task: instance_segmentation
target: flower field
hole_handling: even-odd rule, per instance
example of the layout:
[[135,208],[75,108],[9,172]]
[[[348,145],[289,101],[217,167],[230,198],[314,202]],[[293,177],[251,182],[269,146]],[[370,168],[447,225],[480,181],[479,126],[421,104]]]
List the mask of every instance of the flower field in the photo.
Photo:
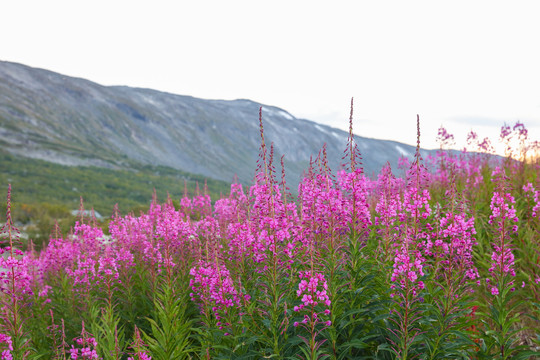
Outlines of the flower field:
[[340,169],[329,169],[324,146],[309,168],[294,197],[284,180],[283,159],[274,159],[272,146],[265,140],[260,113],[261,145],[253,186],[231,185],[230,193],[215,200],[204,194],[182,198],[176,208],[170,199],[161,204],[155,198],[146,214],[112,214],[107,234],[92,219],[80,217],[68,235],[52,229],[49,243],[39,252],[22,244],[11,218],[10,191],[7,197],[7,220],[2,229],[0,344],[1,359],[425,359],[535,359],[540,348],[540,231],[540,164],[530,155],[540,147],[529,139],[523,124],[502,127],[500,139],[505,148],[507,157],[489,156],[491,144],[470,132],[467,152],[445,151],[454,138],[442,128],[438,133],[441,150],[435,158],[423,159],[420,155],[420,130],[415,158],[401,160],[399,169],[383,168],[376,178],[364,177],[360,156],[352,132],[352,109],[351,130]]

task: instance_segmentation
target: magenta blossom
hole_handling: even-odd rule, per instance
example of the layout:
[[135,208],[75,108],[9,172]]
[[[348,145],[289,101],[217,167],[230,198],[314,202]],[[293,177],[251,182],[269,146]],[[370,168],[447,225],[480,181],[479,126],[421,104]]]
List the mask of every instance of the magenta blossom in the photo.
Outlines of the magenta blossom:
[[489,269],[493,283],[491,290],[492,295],[498,295],[503,289],[514,285],[514,280],[507,281],[507,276],[515,277],[513,247],[511,240],[513,234],[517,233],[518,228],[517,226],[518,218],[514,207],[515,199],[506,188],[507,180],[502,168],[497,167],[493,172],[493,176],[496,182],[497,187],[493,194],[490,207],[492,211],[488,223],[497,226],[496,239],[493,244],[493,252],[491,258],[491,265]]
[[[331,326],[331,320],[325,320],[331,313],[329,308],[331,304],[328,292],[328,285],[323,273],[313,273],[309,271],[300,271],[299,276],[301,280],[298,286],[297,297],[301,299],[301,304],[293,307],[295,312],[304,313],[304,318],[301,323],[305,325],[309,328],[314,328],[318,323],[322,323],[325,326]],[[300,325],[297,321],[294,326]]]
[[193,291],[190,295],[191,299],[199,304],[202,312],[211,309],[218,325],[222,330],[223,326],[221,320],[229,314],[229,308],[241,308],[242,296],[245,300],[249,300],[249,296],[238,292],[227,268],[223,265],[215,263],[207,263],[201,260],[198,265],[190,270],[190,275],[194,277],[190,281],[190,285]]

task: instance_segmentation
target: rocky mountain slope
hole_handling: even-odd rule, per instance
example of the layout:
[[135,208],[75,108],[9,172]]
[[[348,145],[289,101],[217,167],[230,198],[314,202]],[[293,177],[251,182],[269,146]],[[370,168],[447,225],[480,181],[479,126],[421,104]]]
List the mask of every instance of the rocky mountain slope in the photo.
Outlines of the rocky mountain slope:
[[[339,163],[346,145],[347,133],[337,129],[296,118],[283,109],[259,104],[249,100],[206,100],[145,89],[125,87],[106,87],[89,81],[19,64],[0,61],[0,147],[14,154],[69,165],[91,165],[114,168],[128,168],[134,164],[148,164],[161,165],[222,180],[231,181],[236,173],[241,182],[250,183],[253,177],[260,142],[258,116],[259,107],[263,106],[263,119],[266,141],[274,143],[277,160],[285,153],[287,178],[293,187],[308,166],[310,156],[316,156],[325,142],[331,166],[335,169]],[[396,142],[357,137],[366,173],[378,172],[388,160],[394,168],[401,154],[410,157],[414,152],[414,147]]]

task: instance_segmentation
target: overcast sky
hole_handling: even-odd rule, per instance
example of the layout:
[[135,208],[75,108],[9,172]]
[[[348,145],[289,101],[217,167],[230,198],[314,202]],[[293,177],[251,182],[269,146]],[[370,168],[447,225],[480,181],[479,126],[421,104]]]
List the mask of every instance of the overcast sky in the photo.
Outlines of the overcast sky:
[[246,98],[285,109],[293,115],[347,130],[350,98],[354,97],[355,134],[369,137],[390,139],[412,144],[416,141],[416,114],[420,114],[423,147],[438,147],[434,139],[441,124],[457,136],[458,146],[463,146],[466,133],[472,129],[495,140],[503,123],[524,122],[533,137],[540,140],[540,1],[359,1],[274,1],[196,0],[191,1],[47,0],[5,0],[0,5],[0,59],[21,63],[91,80],[104,85],[125,85],[151,88],[178,94],[214,99]]

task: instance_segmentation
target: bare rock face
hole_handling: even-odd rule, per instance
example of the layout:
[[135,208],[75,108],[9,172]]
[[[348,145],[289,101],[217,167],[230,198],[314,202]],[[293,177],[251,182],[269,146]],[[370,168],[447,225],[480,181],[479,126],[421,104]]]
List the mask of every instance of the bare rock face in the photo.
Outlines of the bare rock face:
[[[347,139],[346,132],[305,120],[296,118],[283,109],[259,104],[249,100],[206,100],[145,89],[125,87],[106,87],[92,82],[18,64],[0,61],[0,147],[14,154],[70,165],[92,165],[101,167],[128,168],[134,164],[150,164],[166,166],[230,182],[236,173],[241,182],[250,183],[253,177],[260,144],[259,123],[259,107],[263,107],[262,115],[267,145],[274,143],[276,164],[284,153],[287,180],[293,188],[309,165],[310,156],[316,157],[325,142],[330,166],[336,170],[341,162]],[[377,173],[388,160],[394,169],[401,154],[410,157],[415,152],[413,147],[397,142],[355,137],[363,157],[363,166],[367,174]]]

